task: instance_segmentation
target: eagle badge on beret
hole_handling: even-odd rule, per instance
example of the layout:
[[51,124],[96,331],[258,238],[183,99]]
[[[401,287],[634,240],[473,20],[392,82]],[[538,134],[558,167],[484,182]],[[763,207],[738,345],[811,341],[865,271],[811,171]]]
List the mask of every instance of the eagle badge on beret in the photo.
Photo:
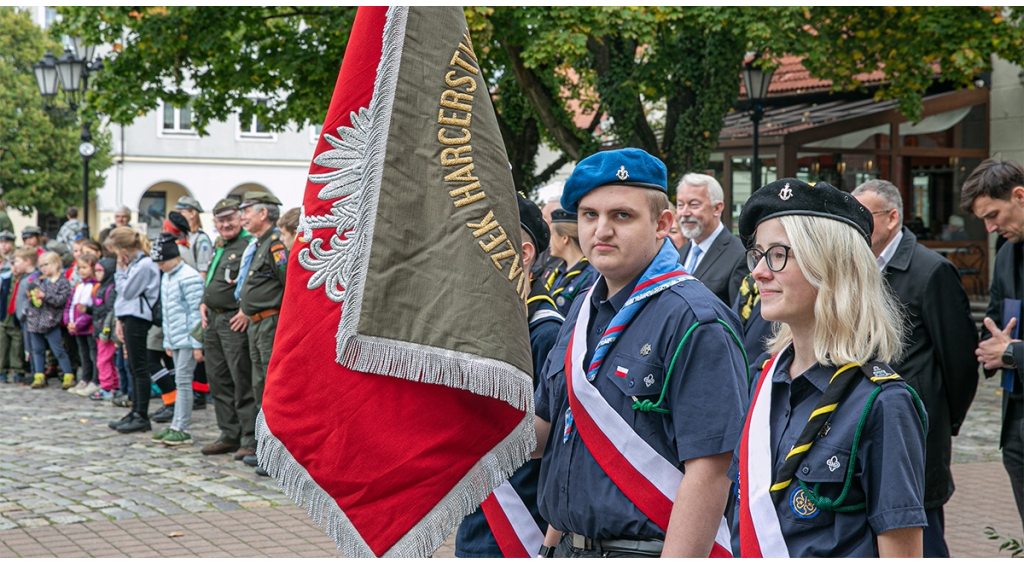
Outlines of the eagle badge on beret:
[[783,201],[785,201],[791,198],[793,194],[789,183],[786,183],[780,191],[779,196]]
[[618,179],[624,181],[629,178],[629,174],[628,172],[623,165],[619,167],[621,168],[617,171],[616,175]]

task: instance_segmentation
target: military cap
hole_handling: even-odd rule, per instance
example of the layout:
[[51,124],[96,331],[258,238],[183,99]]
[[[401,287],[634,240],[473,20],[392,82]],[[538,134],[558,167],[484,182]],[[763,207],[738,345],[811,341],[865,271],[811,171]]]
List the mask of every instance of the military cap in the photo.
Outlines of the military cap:
[[560,202],[563,209],[572,213],[577,212],[577,205],[584,195],[599,187],[612,184],[639,187],[663,191],[667,194],[667,168],[661,160],[640,149],[629,148],[595,153],[579,162],[566,182]]
[[814,186],[794,178],[783,178],[768,184],[756,191],[747,201],[742,210],[739,220],[739,232],[745,246],[751,247],[757,226],[764,221],[772,218],[790,215],[798,215],[822,217],[842,222],[858,230],[869,245],[874,223],[871,213],[850,194],[840,190],[825,182],[818,182]]
[[532,201],[525,198],[521,195],[517,194],[519,209],[520,222],[523,229],[530,235],[536,248],[536,252],[539,253],[547,249],[550,241],[550,232],[549,228],[544,220],[543,215],[538,205]]
[[23,239],[28,236],[41,236],[42,233],[39,227],[31,225],[24,227],[22,234]]
[[213,213],[214,217],[225,217],[239,210],[239,201],[231,198],[225,198],[216,203],[213,209]]
[[201,205],[195,198],[188,196],[183,196],[178,199],[174,209],[191,209],[201,213],[204,211]]
[[16,241],[16,237],[13,233],[7,230],[2,230],[4,231],[0,231],[0,240]]
[[558,209],[551,212],[551,223],[577,223],[578,219],[578,214],[568,212],[563,209]]
[[244,194],[242,203],[239,205],[239,209],[243,209],[252,205],[259,204],[269,204],[282,205],[281,201],[271,194],[267,192],[257,191],[249,191]]

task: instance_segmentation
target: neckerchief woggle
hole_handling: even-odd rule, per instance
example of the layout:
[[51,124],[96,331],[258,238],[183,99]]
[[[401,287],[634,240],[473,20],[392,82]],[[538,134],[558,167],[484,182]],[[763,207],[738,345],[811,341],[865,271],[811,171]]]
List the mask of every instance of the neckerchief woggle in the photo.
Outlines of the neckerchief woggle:
[[[590,366],[587,370],[587,380],[593,382],[611,345],[616,341],[649,298],[691,277],[678,265],[678,253],[666,237],[660,250],[643,274],[627,300],[611,321],[608,328],[599,341],[592,358]],[[571,408],[567,408],[565,415],[565,423],[563,435],[563,443],[567,442],[572,435],[574,422]],[[582,308],[590,307],[590,303],[583,303]],[[588,292],[585,299],[589,300],[592,293]],[[585,342],[580,345],[586,346]]]
[[[566,355],[566,383],[570,409],[566,411],[567,427],[573,423],[572,408],[578,408],[580,437],[602,470],[633,504],[657,526],[667,531],[677,491],[684,475],[677,465],[654,450],[607,401],[592,384],[609,349],[626,328],[647,299],[679,283],[696,280],[681,269],[676,250],[666,242],[611,323],[599,342],[589,367],[584,376],[583,361],[586,351],[586,335],[590,312],[590,304],[583,304],[570,338]],[[709,557],[731,557],[729,525],[723,515],[720,519]],[[591,301],[595,286],[590,289],[585,299]]]

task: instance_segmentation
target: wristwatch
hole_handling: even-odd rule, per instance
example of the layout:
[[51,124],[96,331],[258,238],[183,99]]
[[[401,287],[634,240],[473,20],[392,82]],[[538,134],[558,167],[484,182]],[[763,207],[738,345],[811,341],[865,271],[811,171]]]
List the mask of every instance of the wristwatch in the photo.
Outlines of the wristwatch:
[[539,556],[542,558],[552,558],[554,554],[556,547],[554,546],[550,546],[542,545],[539,551]]
[[1014,369],[1016,368],[1016,364],[1013,352],[1013,342],[1008,343],[1007,347],[1003,353],[1001,359],[1002,363],[1005,368]]

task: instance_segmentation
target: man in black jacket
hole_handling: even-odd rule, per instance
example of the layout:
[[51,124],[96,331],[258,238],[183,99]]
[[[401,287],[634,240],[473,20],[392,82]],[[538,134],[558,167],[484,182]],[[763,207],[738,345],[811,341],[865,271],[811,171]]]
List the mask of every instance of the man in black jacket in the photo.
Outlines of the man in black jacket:
[[906,310],[908,346],[904,359],[891,365],[921,397],[928,414],[928,427],[925,478],[925,507],[929,522],[924,534],[924,557],[949,557],[944,537],[944,521],[943,506],[953,494],[954,486],[950,471],[951,455],[951,436],[956,436],[975,395],[978,379],[978,364],[974,352],[977,342],[976,328],[971,316],[969,300],[961,283],[958,269],[941,255],[918,244],[915,235],[903,225],[902,197],[895,185],[883,180],[871,180],[856,188],[852,193],[873,215],[872,249],[887,280]]
[[[988,306],[977,354],[979,362],[983,363],[988,378],[1000,369],[1004,370],[1002,381],[1004,387],[1000,444],[1003,451],[1003,463],[1009,475],[1019,513],[1024,522],[1024,407],[1024,391],[1020,371],[1024,363],[1024,343],[1013,335],[1020,320],[1020,302],[1009,302],[1024,299],[1024,206],[1024,168],[1012,161],[1000,162],[990,159],[980,164],[965,182],[961,190],[961,207],[983,220],[989,233],[997,231],[1012,244],[1003,245],[996,256]],[[1017,311],[1007,312],[1013,319],[1003,326],[1004,309],[1008,305]]]
[[689,241],[680,248],[680,262],[685,270],[699,280],[721,300],[727,305],[732,305],[737,295],[742,280],[749,272],[746,262],[744,246],[720,219],[724,209],[724,196],[721,186],[716,179],[708,175],[689,173],[684,176],[677,188],[677,213],[682,233]]

